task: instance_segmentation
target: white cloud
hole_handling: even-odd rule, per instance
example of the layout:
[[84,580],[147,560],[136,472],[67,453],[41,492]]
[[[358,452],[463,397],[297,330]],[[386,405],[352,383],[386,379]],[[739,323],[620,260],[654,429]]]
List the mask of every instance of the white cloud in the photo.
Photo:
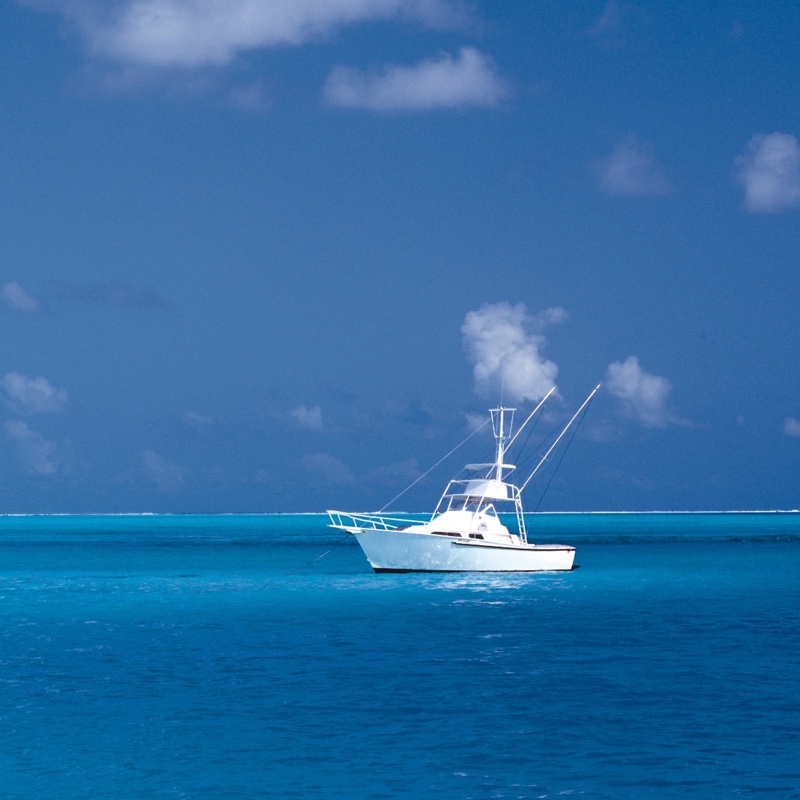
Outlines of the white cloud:
[[301,460],[302,467],[326,482],[337,485],[352,485],[356,483],[355,477],[347,465],[337,458],[327,453],[317,453],[305,456]]
[[336,66],[329,75],[324,88],[324,98],[330,105],[352,108],[363,108],[376,111],[420,111],[441,108],[457,108],[471,106],[488,107],[495,106],[509,94],[508,84],[498,75],[494,62],[474,48],[462,47],[456,57],[443,52],[438,58],[424,60],[415,65],[386,65],[381,70],[364,73],[350,67]]
[[638,419],[641,424],[647,427],[665,427],[670,420],[665,404],[672,387],[666,378],[647,373],[641,368],[637,357],[631,355],[623,362],[614,362],[608,366],[605,383],[606,388],[610,394],[622,401],[626,413]]
[[51,475],[57,472],[58,467],[52,456],[55,449],[55,444],[46,440],[38,433],[30,429],[24,421],[18,420],[7,420],[4,425],[8,439],[13,443],[21,465],[24,471],[31,474],[46,475]]
[[27,291],[17,281],[10,281],[5,283],[0,291],[0,296],[2,300],[10,309],[26,313],[37,313],[40,309],[40,303],[38,299]]
[[600,36],[617,30],[622,25],[623,15],[623,10],[617,0],[610,0],[605,6],[602,14],[596,23],[589,32],[589,36]]
[[483,415],[467,413],[465,416],[467,427],[470,432],[476,432],[482,428],[487,423],[487,416]]
[[784,434],[792,438],[800,438],[800,420],[793,417],[785,417],[783,429]]
[[52,0],[49,5],[56,8],[80,29],[92,54],[125,63],[157,68],[192,68],[227,65],[240,53],[259,48],[301,44],[328,35],[340,27],[366,21],[410,18],[432,26],[454,24],[462,16],[457,3],[446,0],[268,0],[124,0],[108,5],[96,1]]
[[152,450],[144,450],[141,455],[141,461],[147,478],[156,485],[159,490],[166,493],[176,493],[184,489],[184,477],[181,468]]
[[736,179],[745,189],[745,208],[752,212],[771,213],[800,205],[800,143],[797,138],[789,134],[776,132],[768,135],[756,135],[750,141],[745,152],[736,159],[737,170]]
[[309,408],[303,405],[300,405],[289,412],[291,417],[293,417],[301,426],[311,430],[322,430],[322,418],[321,409],[319,405]]
[[601,162],[598,170],[602,186],[610,195],[660,195],[671,191],[671,185],[654,155],[651,146],[638,140],[636,136],[630,135],[619,144],[608,158]]
[[208,428],[214,424],[215,420],[214,415],[206,415],[191,411],[187,411],[184,416],[184,422],[187,426],[198,429]]
[[620,46],[625,44],[627,34],[630,30],[647,20],[647,15],[637,5],[629,3],[621,3],[616,0],[610,0],[606,4],[601,15],[595,24],[587,32],[588,36],[600,39],[605,45]]
[[462,329],[465,346],[474,365],[475,390],[481,393],[493,395],[499,400],[501,393],[511,402],[540,400],[555,384],[558,368],[554,362],[544,359],[539,352],[546,339],[540,334],[544,328],[566,319],[566,312],[559,308],[549,309],[536,316],[531,316],[523,304],[500,303],[484,305],[480,310],[467,313]]
[[369,478],[370,480],[382,485],[396,485],[401,482],[407,485],[418,478],[421,473],[416,459],[408,459],[403,461],[394,463],[379,467],[370,473]]
[[233,87],[229,90],[227,99],[229,105],[242,111],[253,113],[268,111],[272,106],[267,85],[262,81],[254,81],[247,85]]
[[54,413],[63,410],[68,400],[68,393],[63,389],[55,389],[46,378],[42,377],[31,378],[17,372],[10,372],[3,378],[2,388],[6,395],[7,400],[12,407],[27,413]]
[[136,287],[118,283],[59,283],[55,287],[58,298],[64,301],[78,304],[107,306],[113,308],[128,308],[133,309],[160,308],[165,305],[164,300],[152,289],[148,287]]

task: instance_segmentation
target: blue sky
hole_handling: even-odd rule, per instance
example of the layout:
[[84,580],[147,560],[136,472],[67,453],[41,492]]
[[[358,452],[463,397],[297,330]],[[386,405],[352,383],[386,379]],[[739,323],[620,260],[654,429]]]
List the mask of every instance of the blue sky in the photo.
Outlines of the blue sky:
[[[3,123],[0,127],[0,331],[0,512],[285,511],[379,508],[466,436],[475,417],[499,398],[527,409],[555,382],[559,391],[541,424],[544,434],[600,381],[604,383],[556,475],[529,486],[529,505],[554,510],[797,508],[800,455],[799,303],[800,297],[800,105],[798,99],[800,8],[797,3],[462,2],[447,0],[8,0],[0,6]],[[402,498],[402,507],[427,509],[459,464],[480,458],[491,442],[475,437],[462,452]]]

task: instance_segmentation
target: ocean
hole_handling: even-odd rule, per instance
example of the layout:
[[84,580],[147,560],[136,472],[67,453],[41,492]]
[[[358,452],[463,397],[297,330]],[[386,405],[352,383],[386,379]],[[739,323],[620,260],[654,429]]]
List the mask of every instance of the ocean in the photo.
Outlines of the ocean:
[[354,540],[328,528],[320,515],[190,516],[38,516],[0,517],[0,799],[90,798],[451,798],[483,800],[494,798],[800,798],[800,513],[759,514],[543,514],[529,520],[530,539],[576,544],[579,569],[563,575],[374,575]]

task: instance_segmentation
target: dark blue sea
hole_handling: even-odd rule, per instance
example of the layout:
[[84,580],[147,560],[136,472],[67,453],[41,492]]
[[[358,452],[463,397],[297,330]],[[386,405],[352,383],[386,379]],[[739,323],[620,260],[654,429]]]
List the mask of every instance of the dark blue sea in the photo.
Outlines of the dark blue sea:
[[532,540],[576,544],[579,569],[563,575],[375,575],[356,544],[315,515],[221,516],[54,516],[0,517],[0,798],[22,800],[84,798],[460,798],[800,798],[800,514],[664,514],[538,515],[529,522]]

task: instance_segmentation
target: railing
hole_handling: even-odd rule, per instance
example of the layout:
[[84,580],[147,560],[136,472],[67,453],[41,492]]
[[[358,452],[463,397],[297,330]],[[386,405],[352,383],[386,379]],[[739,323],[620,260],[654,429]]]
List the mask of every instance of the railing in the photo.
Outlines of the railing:
[[421,524],[423,520],[419,519],[394,517],[383,514],[373,513],[358,514],[331,510],[327,510],[330,520],[330,527],[351,531],[362,529],[381,530],[394,530]]

